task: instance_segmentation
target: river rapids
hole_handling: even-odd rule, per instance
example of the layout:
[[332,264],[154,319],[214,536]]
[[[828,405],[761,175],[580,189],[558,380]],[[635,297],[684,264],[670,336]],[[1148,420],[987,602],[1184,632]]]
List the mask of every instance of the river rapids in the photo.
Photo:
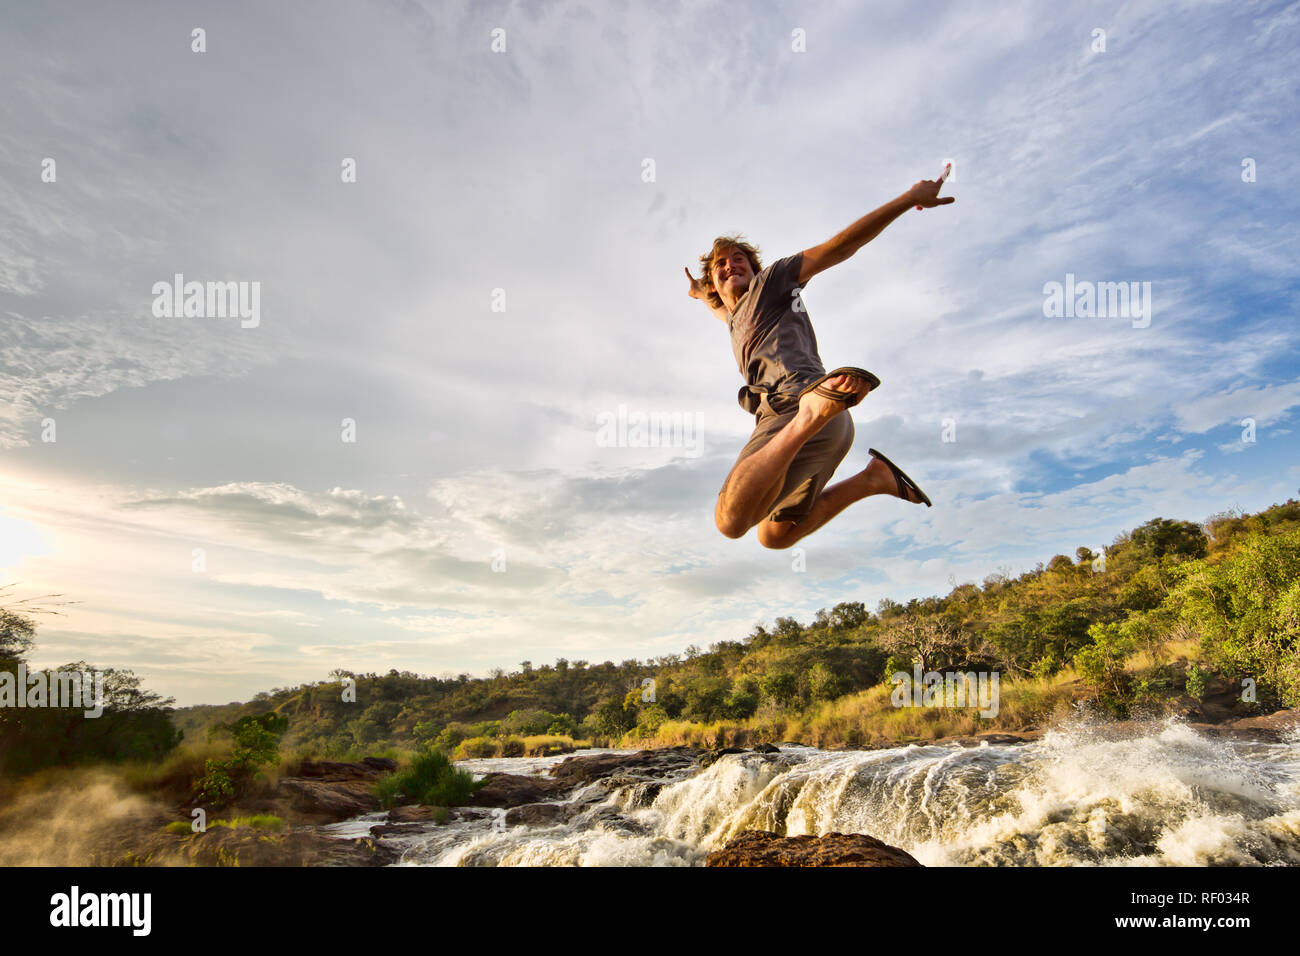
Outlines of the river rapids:
[[[579,788],[569,796],[565,823],[507,826],[504,810],[392,838],[403,850],[402,866],[695,866],[742,831],[759,828],[783,834],[865,833],[905,850],[928,866],[1214,866],[1300,864],[1300,738],[1272,744],[1209,737],[1172,720],[1149,725],[1140,735],[1117,739],[1101,726],[1081,724],[1050,732],[1035,742],[971,747],[949,744],[847,752],[784,744],[778,754],[727,754],[705,769],[686,768],[654,781],[616,774]],[[464,761],[459,765],[474,772],[545,773],[559,758]],[[371,814],[328,828],[339,837],[363,835],[385,815]]]

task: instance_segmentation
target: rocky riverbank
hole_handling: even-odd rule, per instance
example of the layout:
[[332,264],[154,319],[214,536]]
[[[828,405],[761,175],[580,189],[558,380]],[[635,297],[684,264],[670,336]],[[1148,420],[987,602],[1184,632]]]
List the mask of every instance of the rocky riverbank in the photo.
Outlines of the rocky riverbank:
[[[211,826],[203,833],[163,830],[169,819],[159,816],[137,821],[110,862],[140,865],[317,865],[372,866],[398,862],[407,849],[450,825],[471,823],[496,828],[592,827],[635,836],[640,825],[629,812],[649,807],[667,784],[697,775],[728,754],[744,754],[755,767],[773,761],[772,774],[780,772],[781,746],[762,744],[755,748],[706,749],[681,746],[626,753],[600,753],[567,757],[542,775],[491,772],[466,806],[451,808],[408,805],[383,813],[372,789],[376,781],[397,768],[394,761],[372,757],[356,763],[306,761],[296,773],[222,811],[222,816],[237,820],[257,814],[274,815],[284,822],[278,831],[248,826]],[[706,866],[910,866],[919,864],[903,851],[860,832],[791,838],[757,829],[734,834],[725,846],[708,854]],[[1300,725],[1300,713],[1282,710],[1264,717],[1243,718],[1209,712],[1185,725],[1204,737],[1263,743],[1280,743]],[[1029,727],[1017,733],[995,732],[923,742],[927,745],[1007,747],[1040,739],[1045,731]],[[1150,722],[1098,722],[1090,730],[1101,739],[1120,740],[1151,733]],[[337,826],[346,820],[358,824],[342,834]],[[188,809],[169,818],[185,819]]]

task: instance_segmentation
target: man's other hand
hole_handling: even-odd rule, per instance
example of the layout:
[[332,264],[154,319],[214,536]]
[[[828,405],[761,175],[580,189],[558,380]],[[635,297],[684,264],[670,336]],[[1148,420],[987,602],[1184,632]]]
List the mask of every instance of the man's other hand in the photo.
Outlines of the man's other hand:
[[935,206],[953,203],[956,199],[952,197],[939,198],[938,193],[942,184],[937,180],[923,180],[916,183],[909,191],[909,197],[913,205],[929,208]]

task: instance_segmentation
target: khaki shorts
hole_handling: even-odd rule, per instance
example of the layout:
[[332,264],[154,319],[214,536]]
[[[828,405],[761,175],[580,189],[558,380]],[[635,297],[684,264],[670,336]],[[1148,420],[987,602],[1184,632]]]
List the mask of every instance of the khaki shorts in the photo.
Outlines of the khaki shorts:
[[[791,464],[784,484],[771,513],[767,517],[772,520],[798,522],[806,518],[814,503],[853,443],[854,428],[850,414],[846,410],[839,413],[802,447]],[[754,431],[738,457],[736,465],[766,445],[798,413],[796,408],[783,414],[765,414],[760,416]],[[725,481],[719,496],[727,485]]]

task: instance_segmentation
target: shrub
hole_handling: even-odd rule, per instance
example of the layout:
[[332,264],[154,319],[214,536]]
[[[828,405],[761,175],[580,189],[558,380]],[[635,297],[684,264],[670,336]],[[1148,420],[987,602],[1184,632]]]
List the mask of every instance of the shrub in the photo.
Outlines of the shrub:
[[496,757],[498,750],[498,744],[494,739],[487,737],[472,737],[462,741],[456,748],[455,753],[456,759],[478,759]]
[[1199,568],[1188,575],[1170,597],[1179,605],[1181,620],[1201,633],[1203,648],[1213,668],[1232,677],[1251,676],[1274,688],[1285,706],[1300,707],[1300,529],[1271,537],[1248,539],[1237,553],[1215,565]]
[[467,803],[470,798],[487,781],[475,781],[470,773],[456,768],[446,754],[438,750],[430,750],[416,755],[406,768],[381,779],[375,786],[376,795],[385,809],[391,809],[401,799],[414,803],[439,806],[459,806]]
[[234,742],[231,756],[226,759],[207,759],[205,766],[205,775],[197,784],[197,789],[202,798],[218,804],[232,798],[261,767],[277,761],[280,737],[288,727],[288,718],[271,712],[256,715],[247,715],[230,724],[217,724],[211,732],[229,731]]

